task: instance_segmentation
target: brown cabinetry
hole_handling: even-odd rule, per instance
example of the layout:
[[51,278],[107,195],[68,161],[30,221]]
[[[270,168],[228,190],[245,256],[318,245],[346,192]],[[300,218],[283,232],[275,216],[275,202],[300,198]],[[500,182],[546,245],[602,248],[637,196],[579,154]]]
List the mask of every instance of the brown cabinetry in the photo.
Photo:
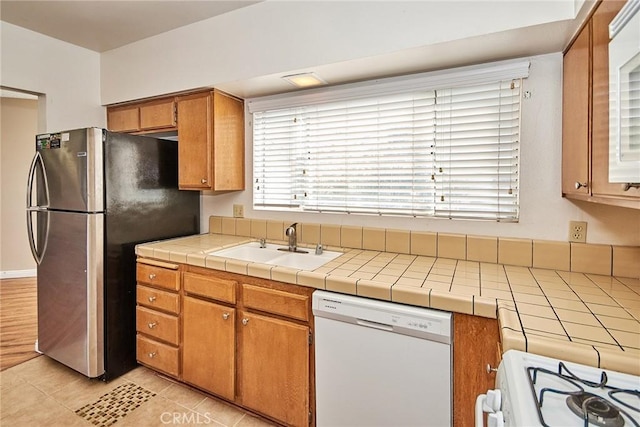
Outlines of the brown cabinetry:
[[189,189],[219,191],[229,191],[244,190],[244,109],[242,101],[218,91],[213,91],[177,97],[179,152],[179,185],[181,189]]
[[497,320],[458,313],[454,313],[453,321],[453,427],[473,426],[475,418],[475,400],[478,395],[495,388],[495,373],[487,370],[487,364],[492,368],[497,368],[500,360],[501,352],[499,348],[499,332]]
[[176,108],[175,97],[171,97],[151,101],[139,102],[118,106],[107,107],[107,128],[112,131],[120,132],[141,133],[145,133],[176,130]]
[[178,292],[180,288],[180,279],[179,266],[173,264],[156,262],[149,264],[138,262],[136,270],[137,284],[136,302],[137,360],[142,364],[175,377],[179,377],[179,353],[180,337],[179,316],[180,296]]
[[594,13],[586,23],[565,53],[563,64],[563,128],[562,193],[567,198],[628,207],[640,208],[640,190],[632,188],[625,191],[622,184],[608,183],[609,129],[609,104],[608,25],[623,6],[625,1],[601,1]]
[[235,364],[236,360],[235,331],[236,309],[219,304],[191,297],[185,295],[183,309],[183,358],[182,365],[183,380],[200,388],[232,401],[235,399]]
[[[311,289],[250,277],[185,265],[174,271],[161,265],[149,265],[138,261],[137,323],[138,335],[138,359],[141,363],[174,376],[185,382],[285,425],[306,426],[310,424],[314,399],[312,326],[311,317]],[[177,312],[173,295],[180,301]],[[183,281],[176,284],[173,273]]]
[[240,320],[238,339],[239,348],[238,371],[238,380],[242,405],[246,407],[267,415],[287,425],[302,426],[309,424],[309,398],[310,394],[309,365],[310,356],[309,327],[291,322],[243,311],[239,314]]

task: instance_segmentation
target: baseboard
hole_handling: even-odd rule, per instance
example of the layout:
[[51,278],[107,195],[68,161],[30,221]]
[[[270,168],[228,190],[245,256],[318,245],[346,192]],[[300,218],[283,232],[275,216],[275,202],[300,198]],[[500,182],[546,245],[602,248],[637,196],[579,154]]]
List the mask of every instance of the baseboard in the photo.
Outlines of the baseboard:
[[35,277],[37,273],[37,269],[32,269],[28,270],[18,270],[4,271],[0,271],[0,279],[22,278],[31,277]]

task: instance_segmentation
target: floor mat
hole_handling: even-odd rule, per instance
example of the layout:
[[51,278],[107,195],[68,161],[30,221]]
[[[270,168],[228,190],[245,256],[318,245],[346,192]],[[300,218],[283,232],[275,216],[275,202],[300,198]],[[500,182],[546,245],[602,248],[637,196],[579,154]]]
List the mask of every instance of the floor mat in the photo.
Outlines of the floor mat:
[[141,387],[133,383],[127,383],[119,386],[110,392],[102,396],[96,401],[76,410],[76,414],[84,418],[96,426],[105,427],[112,425],[145,402],[156,395],[156,394]]

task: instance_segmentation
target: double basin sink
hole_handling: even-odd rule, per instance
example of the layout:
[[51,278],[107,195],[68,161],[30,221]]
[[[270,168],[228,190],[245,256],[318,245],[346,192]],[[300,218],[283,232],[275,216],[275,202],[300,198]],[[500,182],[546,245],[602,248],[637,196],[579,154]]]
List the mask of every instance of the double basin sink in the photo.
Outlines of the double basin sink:
[[228,258],[249,262],[253,262],[277,266],[282,266],[302,270],[314,270],[343,254],[341,252],[329,251],[323,251],[319,254],[316,254],[314,248],[305,253],[288,251],[288,247],[272,244],[267,244],[263,248],[259,242],[251,242],[236,246],[214,251],[206,252],[210,255]]

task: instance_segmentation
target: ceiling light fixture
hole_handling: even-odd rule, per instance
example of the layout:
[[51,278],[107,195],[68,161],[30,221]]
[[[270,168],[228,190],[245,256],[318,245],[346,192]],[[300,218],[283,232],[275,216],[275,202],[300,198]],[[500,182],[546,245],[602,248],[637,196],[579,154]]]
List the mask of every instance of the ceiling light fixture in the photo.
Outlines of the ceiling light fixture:
[[327,85],[327,82],[311,72],[309,73],[301,73],[283,76],[281,77],[291,84],[295,86],[300,88],[304,88],[323,85]]

